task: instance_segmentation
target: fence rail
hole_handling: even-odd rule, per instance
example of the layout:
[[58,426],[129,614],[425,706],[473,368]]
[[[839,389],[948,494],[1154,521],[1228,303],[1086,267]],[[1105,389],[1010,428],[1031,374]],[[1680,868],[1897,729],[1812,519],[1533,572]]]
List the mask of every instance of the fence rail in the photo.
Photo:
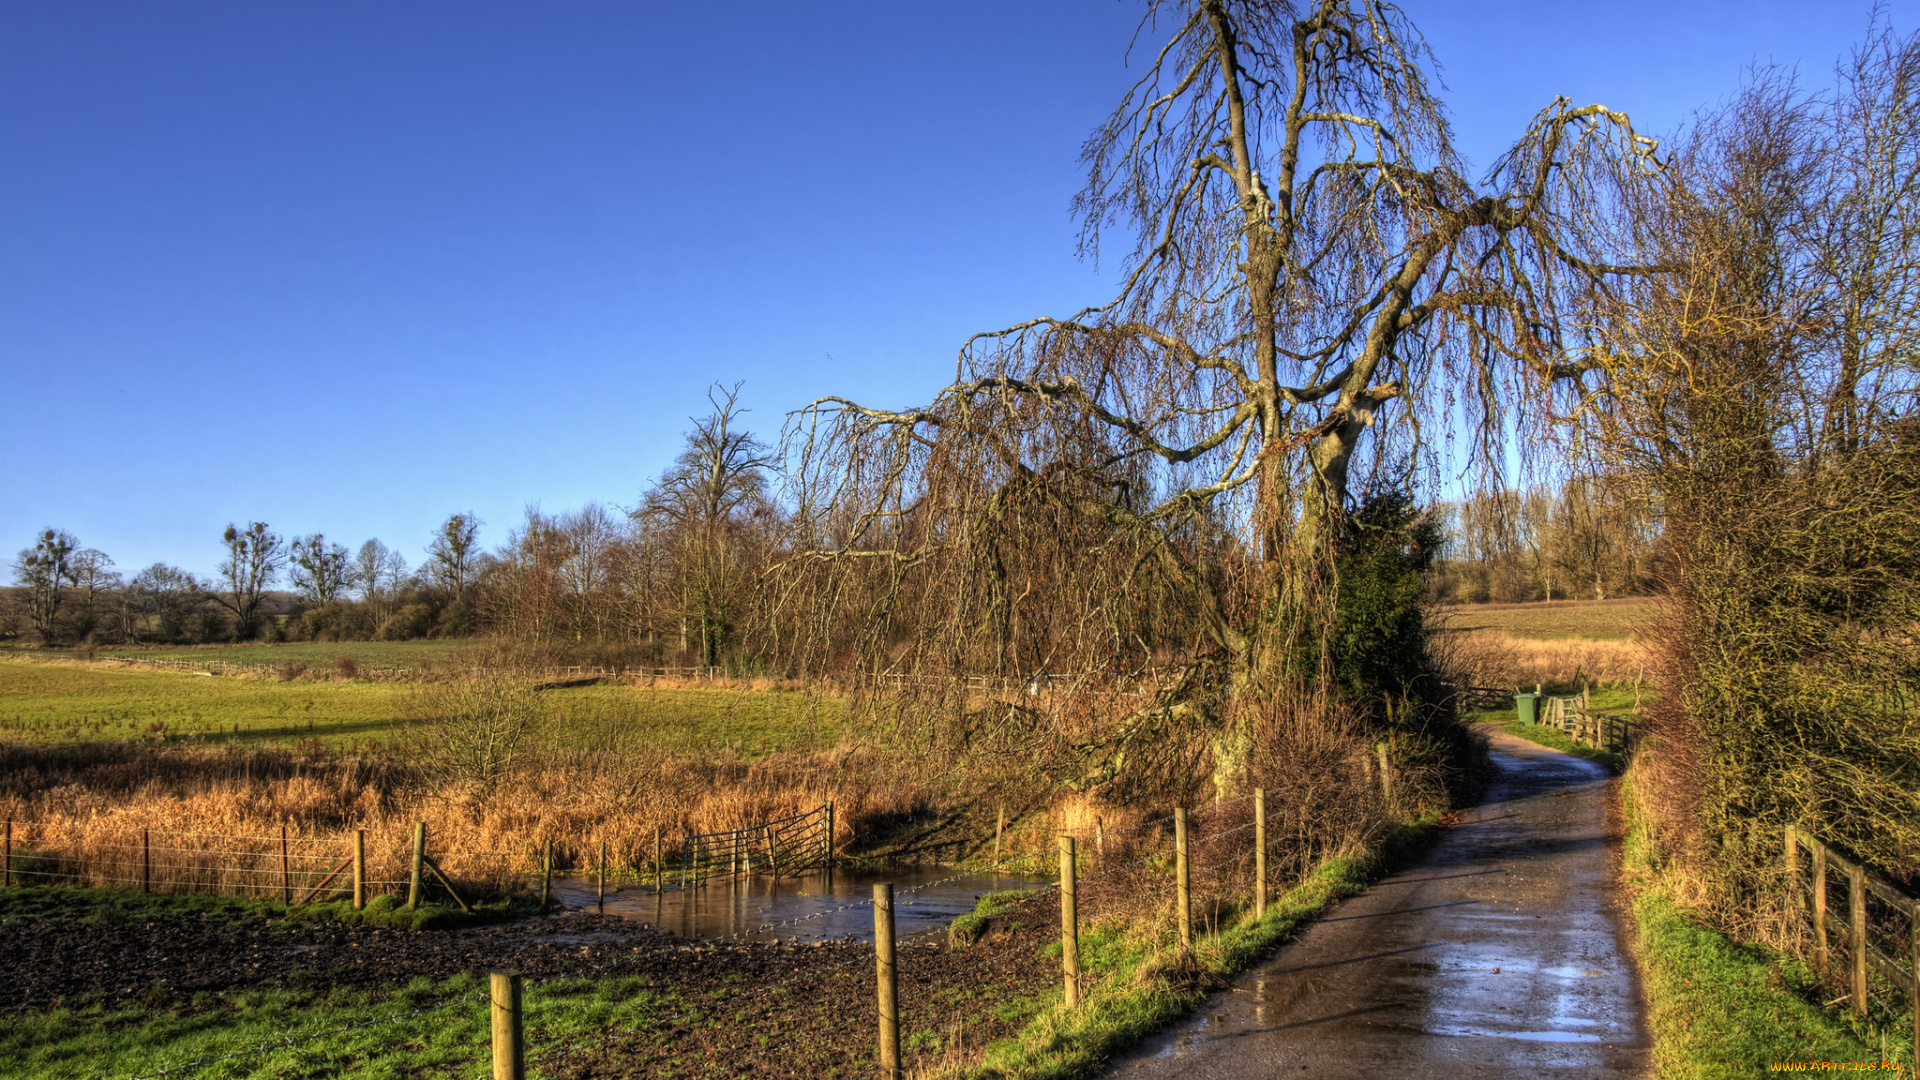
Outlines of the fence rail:
[[1601,750],[1628,755],[1636,752],[1645,730],[1645,724],[1635,716],[1601,712],[1590,708],[1590,696],[1584,692],[1576,697],[1545,697],[1539,723],[1561,730],[1574,740]]
[[746,828],[686,836],[681,875],[683,884],[704,885],[710,878],[723,875],[730,878],[765,871],[777,879],[829,866],[833,856],[832,839],[834,819],[833,803],[829,801],[818,808]]
[[[1897,1014],[1902,994],[1911,1013],[1914,1045],[1920,1049],[1920,901],[1797,827],[1785,829],[1785,861],[1792,904],[1810,920],[1811,967],[1822,977],[1845,972],[1848,999],[1855,1014],[1864,1016],[1875,997]],[[1835,873],[1847,884],[1846,918],[1837,928],[1830,916],[1830,887]],[[1885,987],[1874,985],[1874,973],[1885,979]]]

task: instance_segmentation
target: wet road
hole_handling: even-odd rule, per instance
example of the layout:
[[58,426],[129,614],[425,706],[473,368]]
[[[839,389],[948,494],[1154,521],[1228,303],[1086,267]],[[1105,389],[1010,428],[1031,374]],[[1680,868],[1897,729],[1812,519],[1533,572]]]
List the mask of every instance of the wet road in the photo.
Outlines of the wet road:
[[1110,1075],[1128,1079],[1431,1076],[1464,1077],[1627,1077],[1650,1073],[1641,999],[1625,936],[1606,831],[1606,769],[1495,731],[1491,745],[1497,774],[1484,802],[1405,868],[1339,908],[1186,1022],[1163,1033],[1117,1063]]

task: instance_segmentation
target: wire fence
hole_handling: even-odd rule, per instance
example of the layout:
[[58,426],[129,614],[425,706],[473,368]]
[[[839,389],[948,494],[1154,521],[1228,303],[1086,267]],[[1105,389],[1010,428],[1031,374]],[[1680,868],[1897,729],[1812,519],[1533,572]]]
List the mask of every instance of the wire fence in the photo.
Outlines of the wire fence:
[[[510,995],[500,986],[222,1051],[141,1074],[136,1080],[187,1075],[219,1064],[249,1076],[247,1061],[270,1069],[274,1054],[355,1032],[449,1012],[492,1037],[474,1043],[468,1057],[415,1070],[421,1075],[462,1075],[489,1057],[509,1076],[563,1077],[586,1071],[611,1054],[627,1074],[678,1073],[679,1042],[697,1031],[734,1058],[721,1071],[752,1073],[772,1055],[797,1051],[765,1036],[790,1030],[813,1014],[830,1013],[834,1022],[823,1037],[860,1068],[877,1067],[882,1076],[901,1076],[901,1031],[922,1037],[947,1022],[962,1042],[971,1030],[976,1043],[1010,1034],[1018,1022],[997,1015],[1008,999],[1059,992],[1067,1001],[1081,1000],[1119,971],[1079,965],[1079,928],[1122,928],[1176,958],[1233,925],[1293,880],[1290,871],[1259,877],[1261,866],[1304,865],[1306,859],[1267,833],[1261,798],[1249,795],[1190,812],[1178,811],[1112,830],[1097,825],[1060,834],[1074,840],[1072,860],[1061,860],[1059,881],[1003,898],[969,919],[971,933],[928,934],[892,944],[892,904],[974,877],[1052,863],[1049,853],[1029,851],[894,892],[883,906],[868,898],[694,942],[675,940],[577,965],[524,984],[514,976]],[[792,958],[792,970],[762,979],[728,978],[704,991],[694,985],[591,1032],[523,1029],[523,1016],[561,1015],[585,984],[682,957],[721,964],[756,955]],[[852,908],[876,911],[876,947],[793,948],[743,945],[747,941]],[[887,971],[900,983],[891,1025],[885,1023]],[[954,1051],[953,1037],[939,1051],[917,1042],[907,1050],[923,1056]],[[345,1049],[327,1067],[335,1071],[356,1067]],[[863,969],[879,972],[881,992],[854,974]],[[1071,894],[1076,918],[1062,925],[1063,896]],[[1057,960],[1039,947],[1052,940],[1062,943]]]
[[528,837],[504,848],[435,850],[414,842],[425,826],[316,832],[289,826],[274,834],[165,830],[87,820],[60,822],[7,819],[0,856],[0,883],[10,885],[56,884],[80,887],[138,887],[147,892],[239,896],[295,902],[330,901],[351,896],[357,880],[361,899],[412,887],[429,861],[450,887],[479,897],[548,891],[554,871],[585,870],[605,877],[610,862],[622,868],[624,881],[649,881],[662,890],[702,887],[718,876],[765,874],[789,876],[821,868],[832,858],[836,822],[831,801],[809,811],[724,832],[680,837],[614,850],[589,843],[564,846],[557,866],[551,837]]

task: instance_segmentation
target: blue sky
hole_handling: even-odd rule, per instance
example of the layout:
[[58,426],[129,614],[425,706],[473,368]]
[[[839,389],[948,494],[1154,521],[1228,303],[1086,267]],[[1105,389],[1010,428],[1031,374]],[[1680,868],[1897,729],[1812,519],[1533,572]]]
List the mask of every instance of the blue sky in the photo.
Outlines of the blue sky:
[[[743,380],[752,423],[771,435],[785,411],[827,392],[895,405],[923,398],[951,375],[954,351],[968,333],[1106,298],[1110,270],[1076,259],[1067,202],[1080,183],[1075,152],[1132,77],[1122,58],[1140,9],[1117,1],[793,4],[209,2],[0,2],[0,364],[8,461],[0,473],[0,553],[11,554],[44,525],[64,526],[132,572],[156,559],[210,572],[225,524],[264,519],[285,535],[320,531],[351,546],[376,535],[417,561],[434,524],[457,509],[478,512],[495,544],[528,505],[630,504],[673,455],[710,382]],[[1463,152],[1483,167],[1553,94],[1609,102],[1658,133],[1732,89],[1752,62],[1784,62],[1818,83],[1867,25],[1867,4],[1408,2],[1440,56]],[[1912,0],[1888,6],[1897,29],[1914,27]]]

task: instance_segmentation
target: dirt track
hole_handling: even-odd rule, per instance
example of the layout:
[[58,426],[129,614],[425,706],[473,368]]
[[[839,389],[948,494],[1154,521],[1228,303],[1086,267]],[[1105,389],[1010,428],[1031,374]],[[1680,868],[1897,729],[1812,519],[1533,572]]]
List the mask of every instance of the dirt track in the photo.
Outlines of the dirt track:
[[1495,732],[1491,744],[1497,772],[1485,801],[1411,864],[1316,924],[1188,1021],[1118,1062],[1110,1075],[1128,1080],[1275,1077],[1483,1076],[1622,1077],[1648,1074],[1648,1043],[1634,966],[1627,954],[1607,825],[1607,771],[1595,764]]

